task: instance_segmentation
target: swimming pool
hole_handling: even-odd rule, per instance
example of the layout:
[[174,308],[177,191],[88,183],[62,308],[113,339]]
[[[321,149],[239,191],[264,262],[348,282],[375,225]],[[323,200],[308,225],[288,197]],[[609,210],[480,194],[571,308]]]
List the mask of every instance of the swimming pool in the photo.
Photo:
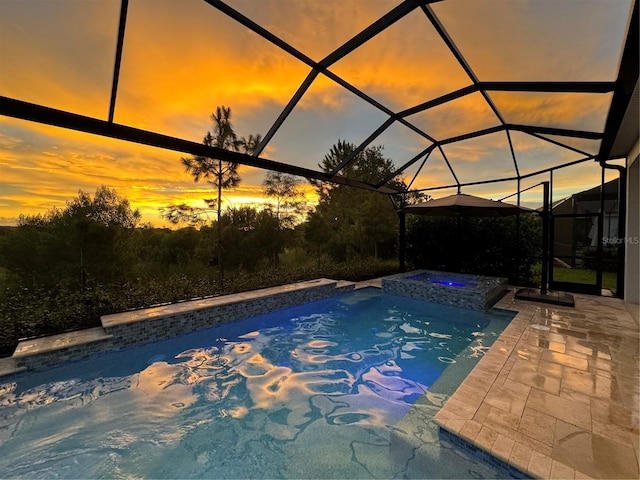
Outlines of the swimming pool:
[[440,441],[432,417],[513,317],[505,312],[484,313],[382,294],[376,289],[365,289],[324,300],[194,332],[173,339],[101,355],[78,362],[0,382],[0,471],[3,477],[64,478],[494,478],[507,475]]

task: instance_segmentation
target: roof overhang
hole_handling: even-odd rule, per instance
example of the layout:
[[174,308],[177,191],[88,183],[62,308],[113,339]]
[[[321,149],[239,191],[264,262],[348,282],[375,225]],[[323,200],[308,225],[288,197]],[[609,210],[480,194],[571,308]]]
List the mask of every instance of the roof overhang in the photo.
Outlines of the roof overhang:
[[639,119],[640,115],[638,81],[639,77],[640,45],[638,1],[636,1],[630,19],[627,36],[622,56],[615,90],[607,120],[603,139],[598,159],[603,160],[626,157],[638,140],[640,133]]

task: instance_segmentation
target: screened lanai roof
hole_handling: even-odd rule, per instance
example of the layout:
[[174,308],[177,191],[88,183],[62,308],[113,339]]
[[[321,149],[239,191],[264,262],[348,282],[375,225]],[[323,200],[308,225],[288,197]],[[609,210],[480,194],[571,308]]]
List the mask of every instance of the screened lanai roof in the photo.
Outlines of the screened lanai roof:
[[[467,186],[483,182],[524,180],[559,167],[624,155],[621,124],[637,91],[638,67],[638,2],[633,0],[590,1],[586,0],[446,0],[442,1],[394,0],[228,0],[18,1],[6,0],[1,3],[2,41],[0,55],[0,115],[196,155],[203,155],[261,168],[391,193],[397,191],[394,180],[402,176],[409,190]],[[357,152],[372,145],[384,145],[384,155],[394,160],[397,171],[373,185],[343,176],[342,168],[330,173],[319,171],[318,162],[339,138],[354,144]],[[265,138],[252,156],[201,145],[202,134],[209,128],[208,117],[217,105],[231,105],[240,131],[262,133]],[[637,114],[635,123],[625,127],[632,136],[637,133]]]

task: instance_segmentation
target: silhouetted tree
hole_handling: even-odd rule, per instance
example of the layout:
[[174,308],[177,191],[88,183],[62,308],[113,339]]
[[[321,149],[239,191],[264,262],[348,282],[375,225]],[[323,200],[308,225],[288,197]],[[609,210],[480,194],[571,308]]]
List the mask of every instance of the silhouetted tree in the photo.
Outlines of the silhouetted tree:
[[[326,246],[330,255],[336,260],[348,260],[355,255],[377,257],[381,252],[381,247],[386,256],[393,254],[398,232],[398,220],[392,203],[387,196],[342,185],[334,185],[313,181],[319,197],[319,202],[314,212],[308,217],[307,239],[312,242],[311,232],[318,234],[324,229],[323,237],[330,233]],[[339,173],[352,178],[375,184],[395,170],[393,161],[384,157],[382,145],[367,148],[355,156],[350,163],[340,169]],[[330,150],[319,165],[324,172],[333,172],[355,149],[355,145],[339,140]]]
[[[217,199],[204,199],[210,209],[215,207],[217,224],[218,242],[218,262],[221,282],[224,282],[224,265],[222,259],[222,237],[221,210],[222,190],[238,186],[241,180],[237,171],[238,167],[237,163],[201,156],[181,157],[181,161],[187,172],[191,174],[195,182],[202,180],[214,186],[217,192]],[[248,153],[254,152],[261,140],[261,135],[251,135],[247,138],[237,136],[231,122],[231,107],[219,106],[211,116],[213,124],[213,130],[207,132],[203,140],[204,145],[217,147],[223,149]],[[197,209],[183,205],[171,205],[162,210],[162,215],[175,223],[186,220],[195,223],[201,222],[203,209]]]
[[276,235],[277,241],[274,257],[276,265],[279,263],[279,253],[282,246],[282,238],[281,231],[284,229],[292,229],[306,211],[306,200],[304,194],[300,188],[302,182],[292,175],[285,174],[278,172],[268,172],[263,182],[263,190],[264,194],[275,201],[274,205],[269,203],[268,208],[272,213],[276,220]]
[[119,269],[126,268],[127,261],[124,257],[125,251],[118,251],[124,231],[132,230],[139,222],[141,215],[137,209],[132,209],[128,200],[119,196],[116,191],[105,186],[100,186],[93,197],[81,190],[63,209],[53,207],[44,214],[18,216],[18,226],[11,234],[4,237],[0,246],[0,264],[9,270],[14,272],[33,285],[44,284],[53,284],[79,277],[81,286],[85,284],[87,271],[95,278],[105,281],[117,276]]

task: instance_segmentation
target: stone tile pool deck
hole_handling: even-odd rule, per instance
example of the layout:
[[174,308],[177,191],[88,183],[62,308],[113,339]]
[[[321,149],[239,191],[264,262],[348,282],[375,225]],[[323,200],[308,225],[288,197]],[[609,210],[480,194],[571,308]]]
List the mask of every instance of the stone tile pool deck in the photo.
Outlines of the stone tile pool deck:
[[[517,315],[474,369],[436,415],[435,420],[445,434],[484,454],[489,455],[534,478],[639,478],[640,439],[640,389],[639,350],[640,344],[638,307],[612,298],[575,295],[576,308],[558,307],[514,299],[513,290],[495,304],[496,308],[518,311]],[[85,342],[110,343],[103,328],[32,340],[17,350],[18,357],[27,350],[43,350],[64,348]],[[282,286],[269,291],[240,294],[228,299],[233,303],[251,297],[255,298],[298,289],[305,290],[309,285]],[[0,359],[0,377],[26,370],[16,366],[15,358]],[[159,311],[131,312],[118,319],[126,324],[138,317],[156,313],[168,307],[158,307]],[[356,284],[354,288],[381,287],[380,278]],[[344,287],[324,278],[321,283],[332,288]],[[169,309],[183,310],[187,304],[179,304]]]
[[487,453],[535,478],[603,478],[608,479],[639,478],[639,414],[640,392],[638,307],[612,298],[575,295],[576,308],[556,307],[515,299],[512,292],[497,303],[495,307],[518,311],[517,315],[492,347],[437,414],[435,420],[440,427],[480,451]]

